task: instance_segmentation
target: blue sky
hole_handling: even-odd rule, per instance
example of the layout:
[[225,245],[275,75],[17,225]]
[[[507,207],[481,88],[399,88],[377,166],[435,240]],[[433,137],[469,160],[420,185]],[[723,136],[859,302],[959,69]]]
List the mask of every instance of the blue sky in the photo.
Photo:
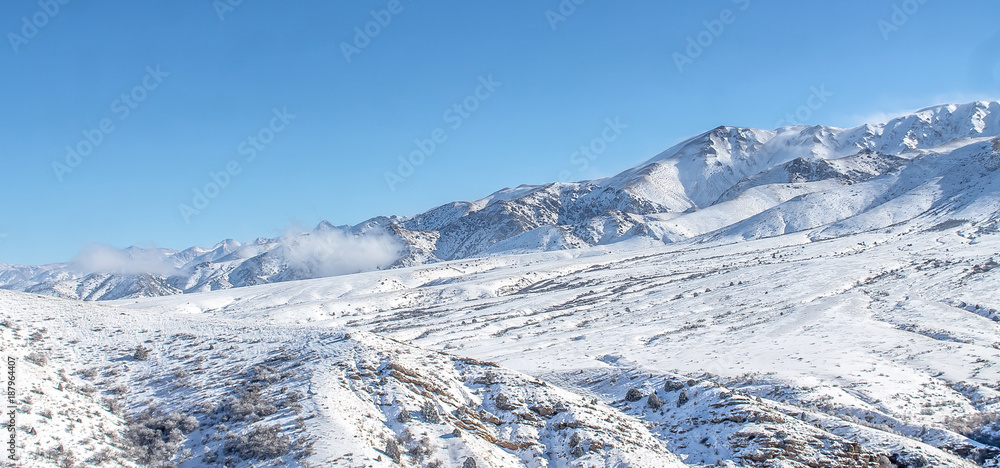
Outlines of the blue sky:
[[[382,214],[411,215],[450,201],[476,199],[503,187],[607,176],[646,160],[680,140],[722,124],[774,128],[792,112],[796,123],[846,126],[934,104],[1000,98],[1000,4],[994,1],[900,1],[780,2],[757,0],[664,1],[518,0],[485,2],[404,0],[327,2],[203,1],[96,2],[47,0],[8,2],[0,16],[6,43],[0,46],[0,103],[0,262],[35,264],[69,260],[87,243],[181,248],[281,234],[290,226],[312,227],[322,219],[348,225]],[[586,167],[570,159],[575,150],[601,136],[609,122],[619,121],[617,137]],[[401,168],[399,159],[415,152],[419,166]]]

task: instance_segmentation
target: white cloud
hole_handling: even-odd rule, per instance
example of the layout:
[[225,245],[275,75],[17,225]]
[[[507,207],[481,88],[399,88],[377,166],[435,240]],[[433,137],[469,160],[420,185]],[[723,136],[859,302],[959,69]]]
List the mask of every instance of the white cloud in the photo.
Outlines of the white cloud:
[[[342,229],[328,229],[303,232],[290,227],[280,241],[279,253],[290,267],[304,272],[313,277],[323,277],[369,271],[390,266],[401,257],[405,245],[396,238],[384,232],[368,232],[362,235],[354,235]],[[180,273],[169,256],[175,251],[154,248],[148,249],[133,248],[121,250],[102,244],[89,244],[70,263],[70,268],[80,274],[102,273],[123,274],[156,274],[168,276]]]
[[98,273],[136,274],[148,273],[168,276],[177,272],[176,268],[168,261],[164,250],[156,249],[131,249],[121,250],[102,244],[90,244],[83,248],[71,262],[71,268],[83,274]]
[[360,236],[338,229],[336,230],[316,230],[305,233],[288,233],[282,239],[285,249],[284,255],[290,266],[308,272],[311,276],[320,277],[354,273],[388,267],[401,257],[404,246],[399,240],[387,234],[370,232]]

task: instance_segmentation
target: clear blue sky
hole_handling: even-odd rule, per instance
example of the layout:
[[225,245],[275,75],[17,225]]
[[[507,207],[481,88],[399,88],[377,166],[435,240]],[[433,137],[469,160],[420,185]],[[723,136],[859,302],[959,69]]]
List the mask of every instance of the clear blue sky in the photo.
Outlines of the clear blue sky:
[[[72,1],[55,9],[33,1],[6,2],[1,13],[0,78],[0,262],[35,264],[69,260],[87,243],[170,247],[209,246],[227,237],[241,240],[280,235],[290,224],[311,227],[324,218],[336,224],[353,224],[383,214],[411,215],[449,201],[476,199],[502,187],[607,176],[641,162],[682,139],[723,124],[770,128],[808,102],[813,87],[824,86],[831,95],[801,123],[849,126],[870,118],[940,103],[1000,98],[1000,5],[995,1],[895,1],[783,2],[756,0],[664,1],[587,0],[559,19],[546,11],[558,12],[560,0],[462,1],[401,0],[386,25],[347,61],[342,46],[391,1],[321,1],[269,2],[245,0],[229,12],[208,1]],[[600,136],[609,117],[628,126],[586,170],[569,161],[574,150]],[[209,173],[224,171],[231,160],[239,172],[200,212],[185,219],[178,205],[195,203],[193,190],[211,182]],[[410,176],[390,190],[384,175],[438,129],[441,141]],[[58,179],[52,163],[67,164],[67,146],[87,148],[85,129],[98,144]],[[680,71],[676,59],[698,35],[710,45]],[[476,110],[459,118],[444,113],[478,91],[487,100],[468,100]],[[490,93],[479,81],[491,76],[498,84]],[[124,102],[123,92],[145,100]],[[293,113],[282,122],[273,111]],[[22,18],[44,25],[27,27]],[[255,142],[256,159],[248,160]]]

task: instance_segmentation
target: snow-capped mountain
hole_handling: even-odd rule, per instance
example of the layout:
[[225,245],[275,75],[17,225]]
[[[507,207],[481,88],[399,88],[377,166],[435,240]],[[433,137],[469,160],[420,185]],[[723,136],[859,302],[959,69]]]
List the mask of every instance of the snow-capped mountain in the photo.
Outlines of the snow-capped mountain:
[[[0,287],[84,300],[120,299],[207,291],[497,254],[559,250],[610,244],[637,238],[650,243],[669,243],[693,238],[747,240],[821,228],[814,235],[820,238],[862,232],[917,218],[931,224],[951,219],[982,221],[995,219],[1000,199],[992,174],[1000,165],[1000,101],[931,107],[884,123],[847,129],[822,126],[795,126],[769,130],[722,126],[680,143],[639,166],[605,179],[504,189],[478,201],[449,203],[413,217],[377,217],[352,227],[336,227],[325,221],[310,232],[241,244],[229,239],[207,250],[195,247],[182,251],[127,248],[121,255],[141,266],[154,256],[160,269],[81,268],[79,262],[42,266],[0,266]],[[348,253],[359,248],[373,260],[359,261]]]
[[[8,360],[7,404],[14,413],[13,447],[22,466],[297,467],[323,466],[422,467],[740,467],[1000,468],[1000,137],[1000,103],[934,107],[881,125],[853,128],[789,127],[771,131],[721,127],[682,143],[641,165],[608,179],[506,189],[478,202],[449,204],[414,217],[380,217],[349,228],[322,223],[310,232],[244,243],[226,241],[208,249],[90,249],[66,265],[4,266],[0,280],[19,291],[0,291],[0,351]],[[48,296],[82,299],[124,299],[96,304]]]
[[0,352],[16,364],[16,447],[24,466],[178,466],[182,468],[308,466],[515,467],[851,467],[880,468],[1000,466],[1000,300],[996,257],[1000,244],[997,225],[955,219],[930,226],[921,218],[834,239],[816,236],[826,228],[747,241],[699,239],[652,247],[625,243],[553,252],[480,257],[402,268],[193,294],[90,303],[0,290]]

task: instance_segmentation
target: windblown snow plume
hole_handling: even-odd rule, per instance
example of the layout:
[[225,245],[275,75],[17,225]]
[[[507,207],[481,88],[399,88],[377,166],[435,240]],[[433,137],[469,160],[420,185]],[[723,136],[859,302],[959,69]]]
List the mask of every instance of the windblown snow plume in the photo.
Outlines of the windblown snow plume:
[[368,271],[389,267],[401,257],[404,245],[397,239],[383,233],[367,233],[363,235],[355,235],[340,229],[334,230],[313,230],[308,232],[288,233],[282,241],[285,250],[283,256],[291,267],[306,272],[313,277],[324,277]]

